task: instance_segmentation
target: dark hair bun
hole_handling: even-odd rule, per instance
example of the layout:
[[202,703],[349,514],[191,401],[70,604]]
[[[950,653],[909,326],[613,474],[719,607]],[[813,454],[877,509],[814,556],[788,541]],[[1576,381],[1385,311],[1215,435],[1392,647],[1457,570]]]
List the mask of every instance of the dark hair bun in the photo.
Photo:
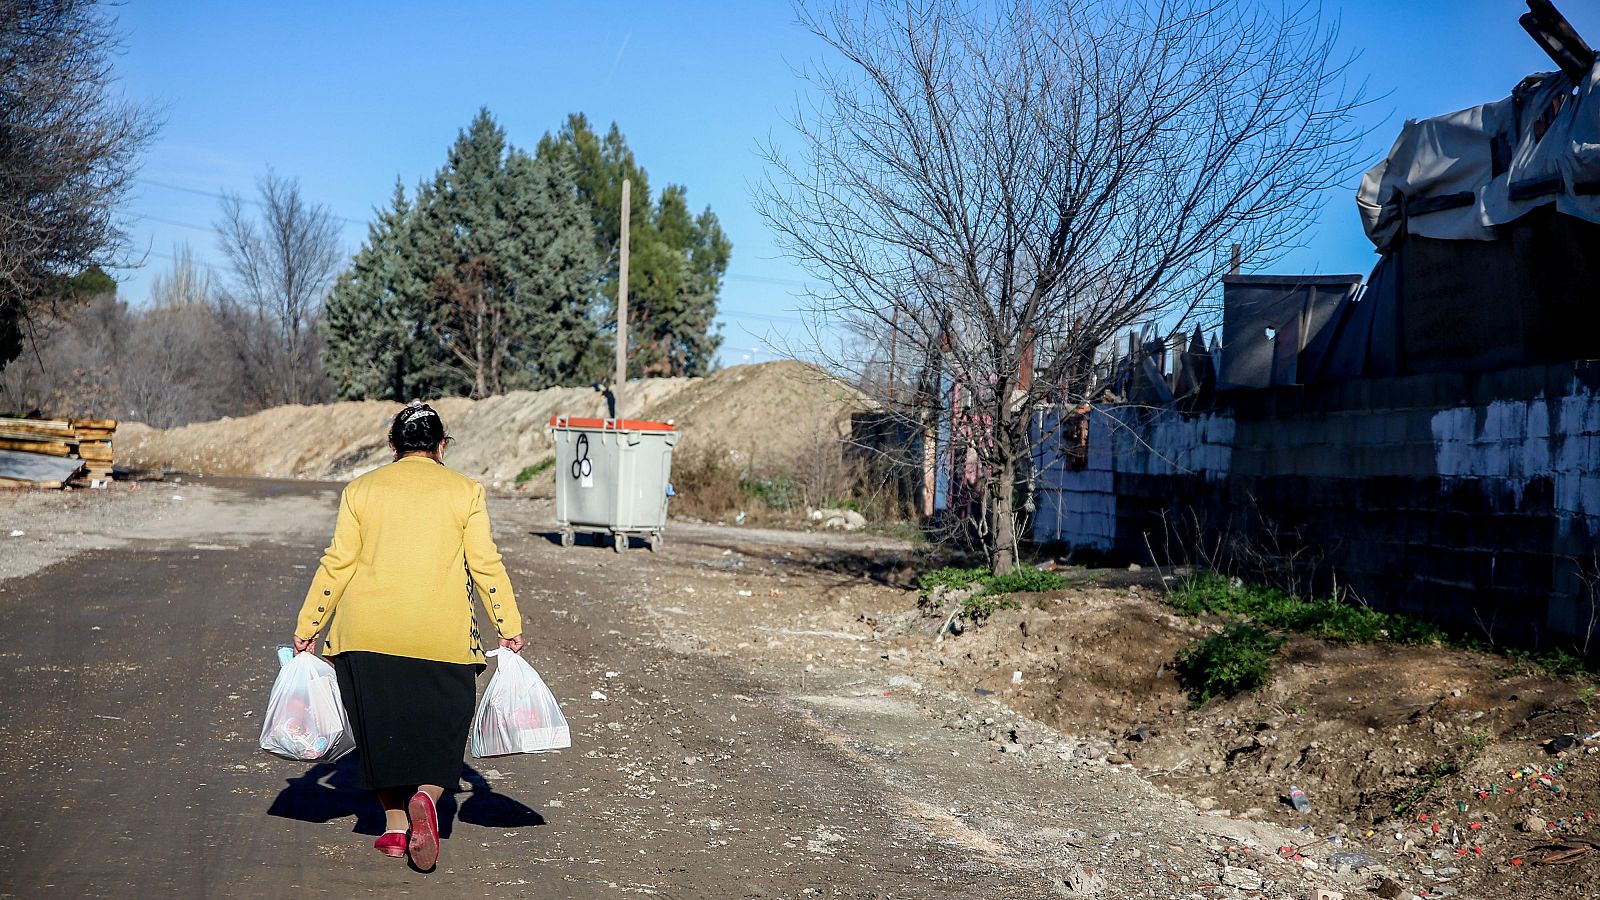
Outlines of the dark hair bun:
[[389,432],[390,442],[400,454],[422,451],[430,452],[438,448],[445,438],[445,430],[439,415],[427,404],[416,403],[408,406],[395,416]]

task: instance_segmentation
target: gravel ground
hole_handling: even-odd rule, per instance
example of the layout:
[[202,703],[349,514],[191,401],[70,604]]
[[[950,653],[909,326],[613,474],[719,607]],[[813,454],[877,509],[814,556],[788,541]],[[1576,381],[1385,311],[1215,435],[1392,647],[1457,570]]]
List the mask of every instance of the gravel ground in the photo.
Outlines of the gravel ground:
[[335,485],[207,480],[98,495],[23,495],[0,507],[25,535],[0,547],[8,627],[0,637],[0,778],[0,893],[6,896],[146,894],[261,896],[420,890],[500,896],[830,897],[1307,898],[1319,884],[1354,891],[1374,878],[1278,855],[1296,833],[1270,823],[1215,817],[1160,792],[1132,769],[1078,753],[1076,744],[984,695],[906,675],[908,650],[883,646],[866,632],[826,627],[838,611],[905,595],[883,577],[910,548],[888,539],[764,533],[700,526],[674,531],[660,554],[558,546],[548,502],[499,497],[490,508],[525,611],[529,659],[552,685],[573,727],[574,748],[555,754],[465,761],[459,790],[445,806],[449,832],[439,870],[424,876],[371,850],[377,809],[349,787],[350,764],[305,768],[261,754],[254,731],[272,675],[272,646],[282,641],[334,516]]

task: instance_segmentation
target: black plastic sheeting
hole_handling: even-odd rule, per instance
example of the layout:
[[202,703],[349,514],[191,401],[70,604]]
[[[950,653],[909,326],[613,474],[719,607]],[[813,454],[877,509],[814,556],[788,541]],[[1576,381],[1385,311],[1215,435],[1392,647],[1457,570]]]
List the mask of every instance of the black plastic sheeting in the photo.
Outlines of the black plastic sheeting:
[[1298,384],[1450,371],[1475,371],[1600,357],[1600,226],[1557,213],[1553,206],[1545,206],[1498,230],[1493,242],[1449,241],[1406,234],[1380,260],[1362,291],[1344,299],[1321,333],[1311,336],[1299,361]]

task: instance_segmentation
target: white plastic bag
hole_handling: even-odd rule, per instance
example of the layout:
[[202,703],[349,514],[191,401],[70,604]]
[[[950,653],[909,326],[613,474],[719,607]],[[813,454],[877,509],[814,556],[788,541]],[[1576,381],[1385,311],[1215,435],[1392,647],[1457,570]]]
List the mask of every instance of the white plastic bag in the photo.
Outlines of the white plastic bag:
[[477,758],[517,753],[535,753],[571,747],[569,727],[555,699],[534,668],[517,654],[506,648],[499,648],[487,654],[498,658],[497,667],[478,706],[471,735],[471,754]]
[[331,763],[355,748],[355,743],[340,696],[334,669],[329,663],[310,652],[301,652],[282,664],[272,689],[260,737],[260,748],[289,760]]

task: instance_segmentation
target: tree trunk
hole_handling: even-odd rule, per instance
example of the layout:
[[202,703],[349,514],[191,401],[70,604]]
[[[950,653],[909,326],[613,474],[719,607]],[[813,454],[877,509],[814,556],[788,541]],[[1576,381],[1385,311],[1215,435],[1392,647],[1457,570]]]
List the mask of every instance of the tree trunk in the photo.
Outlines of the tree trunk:
[[998,575],[1008,574],[1016,564],[1015,549],[1016,536],[1013,501],[1015,477],[1014,461],[1008,459],[999,467],[991,489],[993,493],[991,533],[993,540],[993,546],[991,551],[992,571]]

